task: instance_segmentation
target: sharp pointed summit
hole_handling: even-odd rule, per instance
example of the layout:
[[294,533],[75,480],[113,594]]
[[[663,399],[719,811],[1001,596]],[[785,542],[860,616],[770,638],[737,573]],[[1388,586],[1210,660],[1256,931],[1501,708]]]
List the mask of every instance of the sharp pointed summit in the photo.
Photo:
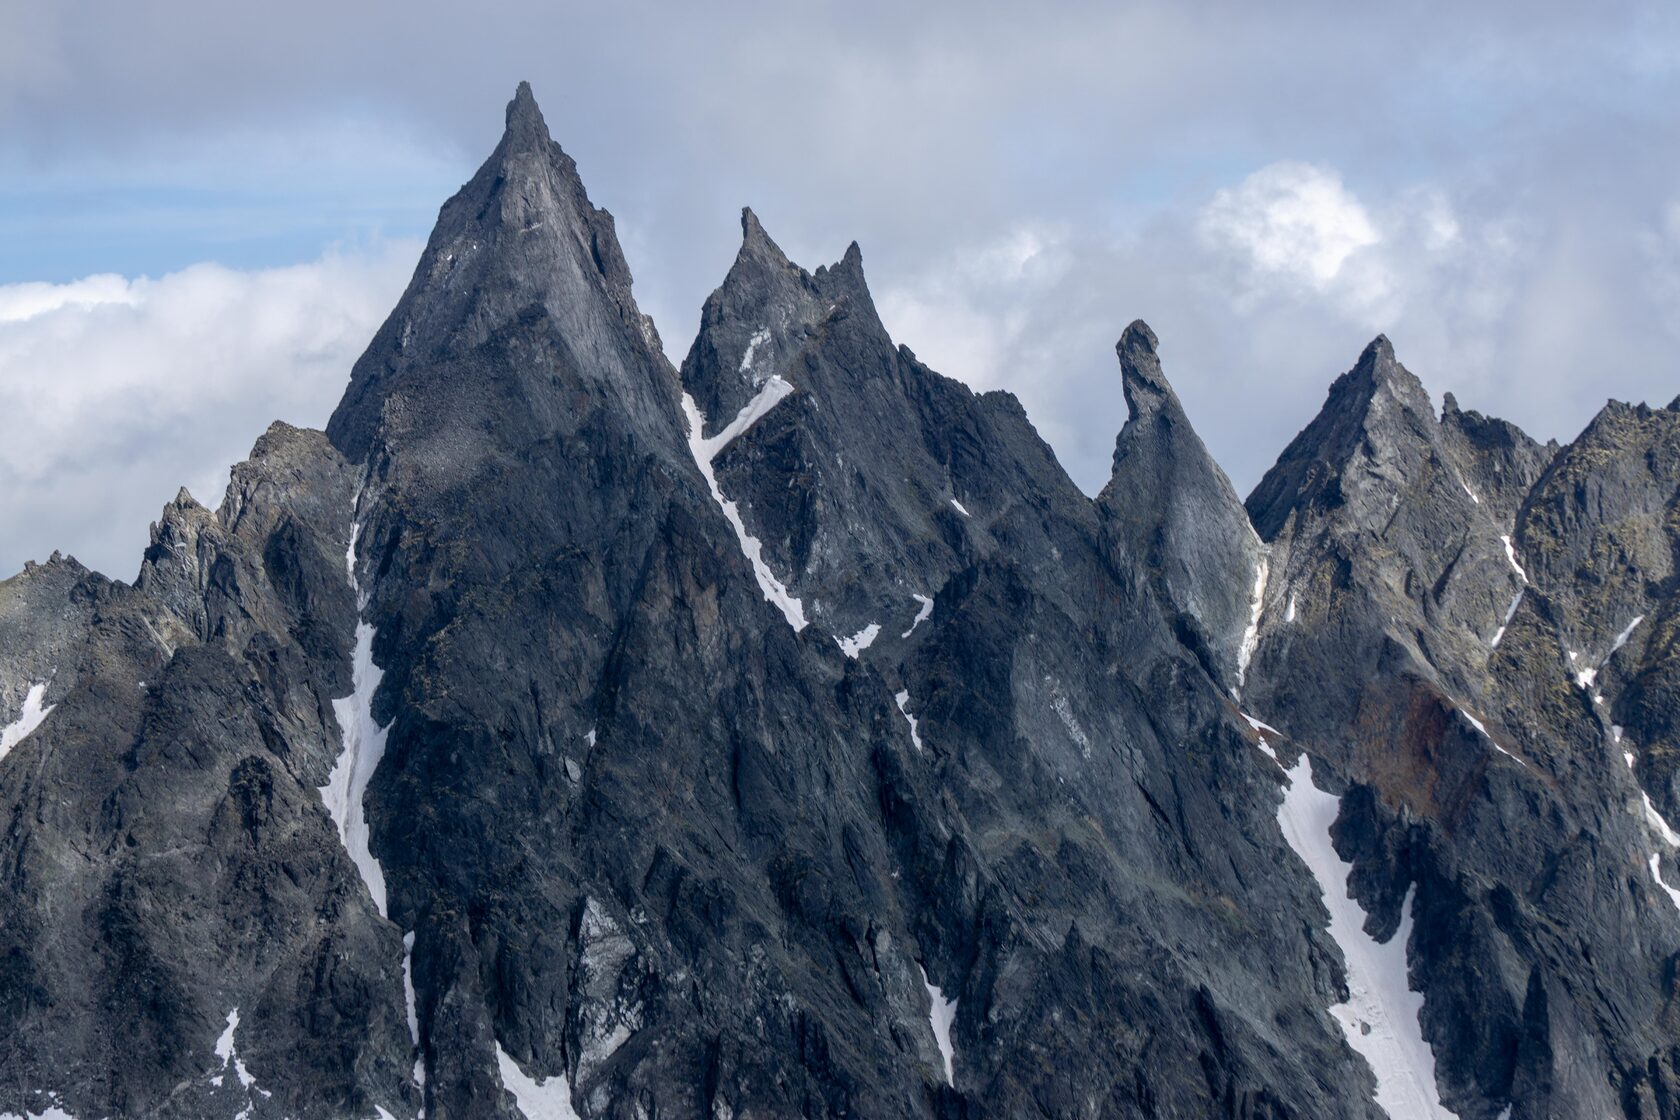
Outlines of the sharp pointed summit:
[[788,257],[767,232],[754,211],[749,207],[743,207],[741,212],[742,244],[739,251],[740,255],[759,258],[778,267],[789,265]]
[[1140,319],[1129,324],[1116,346],[1130,416],[1116,439],[1111,479],[1097,499],[1109,547],[1132,562],[1142,562],[1166,609],[1175,614],[1191,648],[1227,690],[1238,689],[1245,668],[1244,643],[1255,617],[1257,589],[1263,570],[1262,552],[1238,495],[1193,428],[1160,364],[1157,335]]
[[1116,353],[1121,363],[1123,388],[1132,420],[1165,408],[1182,411],[1176,395],[1162,373],[1157,351],[1158,339],[1149,326],[1141,320],[1136,320],[1127,327],[1116,346]]
[[[1438,423],[1431,400],[1418,379],[1398,361],[1387,337],[1380,334],[1365,347],[1355,365],[1333,381],[1321,411],[1293,440],[1250,495],[1246,504],[1256,530],[1268,541],[1280,531],[1291,511],[1305,504],[1332,506],[1351,498],[1372,479],[1393,479],[1394,464],[1426,456],[1438,439]],[[1390,467],[1369,476],[1351,465],[1374,457]],[[1371,501],[1387,501],[1386,494]]]
[[353,462],[364,459],[382,431],[389,439],[433,439],[436,432],[487,423],[524,429],[543,420],[537,401],[573,387],[618,406],[666,455],[679,456],[681,425],[673,380],[651,320],[641,313],[631,292],[632,282],[610,213],[591,204],[573,161],[551,138],[528,85],[522,83],[506,111],[507,131],[478,172],[443,208],[406,292],[352,372],[351,384],[326,428],[333,441]]
[[521,81],[507,106],[505,115],[507,147],[535,146],[550,143],[551,139],[548,129],[529,82]]

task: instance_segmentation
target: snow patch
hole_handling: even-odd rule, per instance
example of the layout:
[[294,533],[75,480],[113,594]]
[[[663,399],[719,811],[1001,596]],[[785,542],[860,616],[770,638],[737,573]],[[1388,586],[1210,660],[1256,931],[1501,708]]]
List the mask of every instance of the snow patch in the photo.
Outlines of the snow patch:
[[592,748],[596,745],[597,737],[597,729],[593,727],[585,734],[585,739],[588,746]]
[[750,374],[755,357],[759,348],[769,342],[771,338],[768,328],[761,328],[752,335],[744,352],[738,371],[742,374]]
[[861,651],[870,647],[880,633],[881,628],[878,623],[871,623],[850,638],[835,638],[836,642],[847,657],[855,660]]
[[1240,696],[1249,663],[1257,646],[1259,633],[1259,625],[1264,604],[1264,598],[1269,572],[1268,560],[1263,550],[1257,558],[1255,579],[1250,598],[1250,613],[1249,622],[1239,644],[1237,663],[1237,679],[1234,694]]
[[1349,1001],[1329,1008],[1353,1048],[1369,1063],[1377,1080],[1376,1103],[1394,1120],[1446,1120],[1455,1116],[1441,1104],[1436,1086],[1434,1054],[1422,1036],[1419,1016],[1424,996],[1410,989],[1407,945],[1411,931],[1415,884],[1407,889],[1398,929],[1387,942],[1379,943],[1364,931],[1365,912],[1346,890],[1351,866],[1337,855],[1329,835],[1339,811],[1339,798],[1314,786],[1310,760],[1304,751],[1293,769],[1286,772],[1289,783],[1277,816],[1285,840],[1307,865],[1318,884],[1330,916],[1329,931],[1345,957]]
[[1527,764],[1520,758],[1499,744],[1488,732],[1484,723],[1461,708],[1455,708],[1459,715],[1463,718],[1485,739],[1498,751],[1527,768]]
[[1638,615],[1618,635],[1605,659],[1606,661],[1627,644],[1633,632],[1644,619],[1645,615]]
[[912,623],[910,628],[900,636],[904,639],[908,639],[918,626],[924,621],[931,616],[934,606],[934,599],[913,592],[911,597],[921,605]]
[[1680,833],[1675,832],[1654,805],[1648,793],[1641,792],[1646,820],[1655,832],[1671,847],[1680,848]]
[[1508,535],[1502,535],[1500,539],[1504,547],[1509,564],[1521,580],[1524,585],[1530,583],[1526,573],[1518,559],[1512,538]]
[[1462,709],[1457,709],[1458,714],[1463,715],[1469,724],[1476,729],[1480,735],[1494,746],[1495,751],[1498,751],[1517,765],[1526,769],[1530,766],[1499,744],[1499,739],[1494,739],[1494,735],[1487,734],[1487,727],[1483,727],[1481,720]]
[[39,1112],[28,1110],[22,1115],[8,1112],[0,1112],[0,1120],[76,1120],[73,1116],[58,1105],[56,1093],[45,1093],[37,1092],[35,1096],[44,1097],[50,1102],[43,1111]]
[[1654,852],[1649,858],[1648,865],[1652,876],[1657,885],[1664,891],[1678,910],[1680,910],[1680,891],[1669,886],[1662,878],[1660,870],[1660,855]]
[[417,1011],[417,1002],[412,973],[412,960],[416,934],[410,930],[403,938],[404,953],[403,966],[403,976],[406,1016],[411,1042],[416,1054],[412,1072],[412,1079],[416,1085],[425,1087],[427,1076],[424,1054],[421,1049]]
[[517,1107],[526,1120],[581,1120],[573,1107],[569,1085],[564,1074],[558,1074],[542,1079],[531,1078],[497,1043],[496,1051],[499,1072],[503,1086],[513,1094]]
[[[225,1029],[216,1042],[214,1052],[224,1071],[231,1067],[241,1086],[248,1093],[254,1089],[265,1097],[272,1097],[271,1093],[256,1087],[255,1078],[248,1071],[238,1053],[235,1040],[240,1021],[238,1007],[228,1013]],[[219,1086],[221,1078],[217,1077],[213,1081]],[[251,1109],[247,1108],[241,1115],[248,1115]]]
[[[385,673],[373,661],[372,647],[377,630],[359,617],[370,600],[356,576],[356,544],[359,538],[360,520],[354,520],[345,557],[348,581],[358,601],[358,619],[352,666],[352,694],[331,702],[341,734],[341,748],[326,786],[318,787],[324,804],[381,917],[386,916],[386,889],[382,868],[369,849],[369,830],[364,804],[367,787],[384,754],[389,724],[382,728],[374,720],[372,702]],[[352,507],[359,506],[362,491],[359,486]]]
[[1291,591],[1288,601],[1284,621],[1287,623],[1292,623],[1296,620],[1297,614],[1297,599],[1295,591]]
[[941,989],[929,980],[924,968],[917,966],[930,1000],[929,1021],[944,1064],[944,1071],[947,1084],[954,1086],[954,1047],[950,1036],[958,1005],[956,999],[946,1000]]
[[743,553],[749,562],[765,599],[778,607],[796,633],[807,625],[801,601],[790,594],[786,586],[776,579],[764,559],[762,544],[746,530],[737,504],[723,496],[713,468],[713,460],[730,443],[793,391],[793,385],[773,374],[758,393],[722,431],[710,438],[703,437],[705,418],[689,394],[683,393],[682,406],[689,428],[688,442],[691,452],[713,498],[734,530]]
[[1471,489],[1461,477],[1460,482],[1462,488],[1468,497],[1476,504],[1480,504],[1480,499]]
[[0,759],[4,759],[15,746],[41,725],[56,705],[43,705],[46,683],[32,684],[26,695],[21,714],[17,719],[0,730]]
[[909,690],[900,690],[894,697],[897,706],[908,722],[913,745],[919,752],[924,748],[918,732],[918,722],[915,716],[909,712],[907,705],[909,698]]
[[1502,639],[1522,600],[1526,589],[1521,589],[1513,598],[1505,614],[1504,619],[1490,642],[1490,648],[1497,648]]
[[1083,755],[1088,759],[1092,753],[1089,739],[1075,716],[1069,699],[1058,684],[1046,677],[1046,683],[1051,685],[1052,707],[1073,740],[1079,747]]
[[342,747],[326,786],[319,787],[321,797],[338,830],[342,842],[358,870],[381,917],[387,914],[386,888],[382,868],[369,849],[369,827],[364,804],[367,788],[384,754],[389,724],[381,728],[373,716],[373,700],[385,673],[373,662],[372,647],[376,631],[370,624],[358,620],[353,661],[353,690],[350,696],[331,701],[342,736]]
[[1268,733],[1283,738],[1283,734],[1272,726],[1246,713],[1238,712],[1258,735],[1260,749],[1275,762],[1279,761],[1275,750],[1266,737]]
[[360,521],[353,521],[345,555],[346,567],[352,588],[359,592],[359,584],[356,574],[356,547],[360,530]]
[[971,517],[971,514],[966,509],[960,501],[953,497],[950,499],[950,503],[956,511],[965,517]]

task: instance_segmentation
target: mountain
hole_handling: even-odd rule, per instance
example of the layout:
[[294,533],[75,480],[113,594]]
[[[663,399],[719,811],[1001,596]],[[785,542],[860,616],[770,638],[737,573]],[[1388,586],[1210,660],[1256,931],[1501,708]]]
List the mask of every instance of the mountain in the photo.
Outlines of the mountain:
[[491,158],[444,208],[407,289],[359,362],[325,432],[271,427],[212,512],[183,491],[162,513],[132,585],[55,556],[0,587],[0,1115],[89,1118],[819,1117],[1678,1118],[1680,1103],[1680,756],[1670,744],[1680,708],[1680,411],[1611,404],[1571,446],[1540,445],[1509,424],[1433,401],[1379,337],[1244,503],[1204,446],[1165,376],[1155,333],[1134,322],[1116,346],[1124,395],[1111,481],[1095,500],[1078,491],[1009,393],[975,394],[892,341],[874,308],[859,247],[812,273],[789,261],[753,214],[680,369],[637,304],[611,216],[596,207],[522,84]]

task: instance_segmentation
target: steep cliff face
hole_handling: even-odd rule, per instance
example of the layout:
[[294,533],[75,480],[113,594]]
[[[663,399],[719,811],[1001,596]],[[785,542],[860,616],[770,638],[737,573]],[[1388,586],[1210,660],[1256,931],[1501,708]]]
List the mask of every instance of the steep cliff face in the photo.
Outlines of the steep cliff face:
[[1612,717],[1624,700],[1621,672],[1637,675],[1634,618],[1658,615],[1673,545],[1663,526],[1678,476],[1664,464],[1665,425],[1649,410],[1613,405],[1568,449],[1540,448],[1509,426],[1461,412],[1451,400],[1438,421],[1419,385],[1378,338],[1249,499],[1249,509],[1271,552],[1279,582],[1269,587],[1249,704],[1313,757],[1341,800],[1336,847],[1353,865],[1352,883],[1374,929],[1386,931],[1409,904],[1411,974],[1423,992],[1422,1033],[1433,1045],[1442,1099],[1460,1115],[1479,1115],[1479,1101],[1510,1102],[1513,1115],[1668,1115],[1675,1089],[1673,1044],[1667,1028],[1677,936],[1673,898],[1656,868],[1672,855],[1671,832],[1643,800],[1636,737]]
[[1270,563],[1229,480],[1207,452],[1161,369],[1155,334],[1141,321],[1129,325],[1117,346],[1129,416],[1117,439],[1112,476],[1096,501],[1113,549],[1141,565],[1170,611],[1180,637],[1216,679],[1235,694],[1240,692],[1254,648]]
[[974,394],[893,342],[876,314],[857,247],[813,274],[789,261],[754,217],[679,371],[638,309],[614,231],[521,85],[491,159],[444,209],[409,287],[357,367],[325,435],[275,425],[210,512],[184,493],[166,508],[132,587],[57,558],[0,584],[0,1013],[0,1114],[175,1117],[1126,1117],[1677,1116],[1672,1023],[1680,873],[1664,815],[1676,806],[1672,636],[1677,414],[1613,406],[1571,448],[1540,447],[1508,424],[1432,403],[1379,338],[1244,506],[1195,433],[1140,322],[1117,345],[1128,408],[1109,485],[1094,502],[1078,491],[1008,393]]

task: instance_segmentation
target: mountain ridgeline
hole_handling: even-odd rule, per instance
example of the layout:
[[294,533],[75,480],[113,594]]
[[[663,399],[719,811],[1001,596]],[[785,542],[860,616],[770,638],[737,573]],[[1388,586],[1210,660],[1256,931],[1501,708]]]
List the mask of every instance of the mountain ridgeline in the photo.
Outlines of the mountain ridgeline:
[[1117,347],[1127,406],[1110,482],[1094,501],[1072,483],[1011,394],[972,392],[892,341],[875,311],[857,246],[814,274],[789,261],[754,217],[679,369],[636,304],[611,215],[596,207],[522,84],[493,155],[442,211],[407,290],[360,360],[324,433],[273,425],[211,511],[183,492],[165,508],[131,585],[55,555],[0,586],[0,1116],[211,1118],[1075,1118],[1680,1120],[1680,832],[1680,459],[1680,411],[1611,403],[1570,446],[1540,445],[1509,424],[1432,400],[1382,337],[1371,344],[1244,504],[1206,450],[1164,374],[1154,333],[1134,322]]

